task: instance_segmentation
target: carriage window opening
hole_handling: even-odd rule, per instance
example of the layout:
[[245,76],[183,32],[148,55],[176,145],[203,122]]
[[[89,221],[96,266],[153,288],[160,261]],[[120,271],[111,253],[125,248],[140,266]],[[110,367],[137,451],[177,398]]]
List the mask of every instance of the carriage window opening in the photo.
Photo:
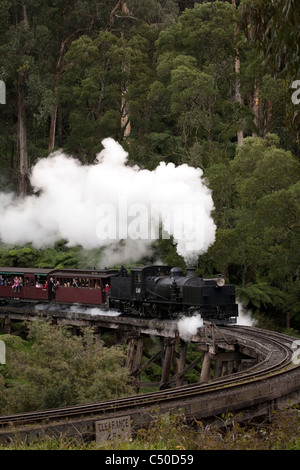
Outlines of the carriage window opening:
[[3,282],[3,285],[8,286],[12,285],[13,284],[11,276],[4,275],[2,282]]
[[84,278],[80,278],[79,281],[79,285],[81,288],[85,288],[86,286],[86,280]]
[[32,281],[36,287],[45,288],[47,287],[47,277],[44,275],[36,275],[34,281]]
[[87,288],[89,287],[89,283],[88,279],[82,278],[81,277],[78,281],[78,286],[82,288]]

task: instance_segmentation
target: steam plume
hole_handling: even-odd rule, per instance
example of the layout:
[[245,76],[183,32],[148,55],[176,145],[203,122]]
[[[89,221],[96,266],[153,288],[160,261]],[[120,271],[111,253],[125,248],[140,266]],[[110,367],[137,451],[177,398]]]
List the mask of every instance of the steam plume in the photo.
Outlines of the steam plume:
[[178,329],[180,337],[186,342],[191,341],[192,337],[197,334],[197,332],[198,328],[202,328],[204,324],[200,314],[198,314],[191,317],[184,317],[178,321]]
[[126,165],[128,154],[113,138],[106,138],[102,142],[104,148],[97,156],[94,165],[83,165],[78,160],[58,151],[38,161],[32,170],[31,179],[34,194],[21,199],[10,193],[0,193],[0,241],[15,245],[23,245],[30,242],[37,248],[51,247],[57,240],[66,239],[69,246],[81,246],[85,249],[104,247],[111,250],[109,254],[110,265],[116,261],[137,260],[147,253],[152,242],[160,236],[159,227],[162,227],[164,238],[174,237],[178,252],[188,262],[205,252],[214,241],[216,228],[211,215],[213,203],[210,191],[202,178],[202,170],[189,167],[186,163],[177,167],[173,164],[160,163],[155,170],[150,171]]

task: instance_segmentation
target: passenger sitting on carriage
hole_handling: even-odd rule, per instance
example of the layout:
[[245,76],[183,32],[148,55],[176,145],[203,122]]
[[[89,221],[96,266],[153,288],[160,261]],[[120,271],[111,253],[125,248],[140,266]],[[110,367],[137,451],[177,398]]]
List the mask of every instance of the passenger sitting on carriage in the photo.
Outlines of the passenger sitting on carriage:
[[17,275],[14,279],[14,282],[12,288],[14,291],[17,291],[19,286],[19,283]]

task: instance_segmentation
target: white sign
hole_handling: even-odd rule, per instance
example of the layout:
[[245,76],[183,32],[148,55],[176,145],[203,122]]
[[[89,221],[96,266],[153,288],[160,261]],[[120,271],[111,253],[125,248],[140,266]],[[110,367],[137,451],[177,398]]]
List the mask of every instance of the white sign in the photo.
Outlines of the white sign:
[[123,439],[129,439],[131,436],[131,424],[130,415],[125,416],[121,416],[113,418],[106,419],[99,421],[95,422],[96,440],[97,443],[103,442],[107,440],[111,440],[115,438],[119,437]]
[[0,104],[6,104],[6,86],[4,82],[5,81],[0,80]]
[[4,341],[0,340],[0,364],[6,364],[6,347]]

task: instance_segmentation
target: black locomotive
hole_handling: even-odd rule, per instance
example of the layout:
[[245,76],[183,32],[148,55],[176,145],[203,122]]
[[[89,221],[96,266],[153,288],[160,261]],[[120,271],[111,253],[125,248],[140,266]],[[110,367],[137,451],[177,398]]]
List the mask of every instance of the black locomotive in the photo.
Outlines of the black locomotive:
[[213,279],[206,279],[194,276],[194,270],[188,269],[185,277],[181,268],[172,268],[165,266],[145,266],[131,269],[129,275],[124,268],[119,275],[111,278],[109,306],[125,313],[136,314],[148,317],[167,318],[175,318],[182,314],[190,316],[197,312],[201,315],[202,319],[217,324],[235,323],[238,315],[238,307],[235,297],[235,285],[226,285],[224,279],[220,276]]

